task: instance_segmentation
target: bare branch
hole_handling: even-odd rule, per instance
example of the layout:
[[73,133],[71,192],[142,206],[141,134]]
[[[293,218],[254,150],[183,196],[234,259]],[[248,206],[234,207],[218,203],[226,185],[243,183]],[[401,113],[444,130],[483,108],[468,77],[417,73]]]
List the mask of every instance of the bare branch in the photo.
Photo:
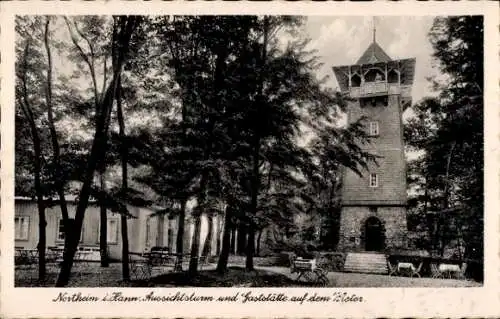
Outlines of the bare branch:
[[[86,63],[88,65],[92,80],[94,93],[94,100],[96,112],[97,113],[99,106],[99,97],[97,89],[97,84],[96,79],[94,61],[93,50],[91,46],[91,58],[84,52],[83,48],[79,45],[78,40],[69,20],[66,16],[64,18],[73,43],[78,50],[82,58]],[[81,33],[75,25],[78,33],[81,34]]]
[[47,67],[46,90],[47,111],[49,128],[50,132],[53,151],[53,155],[55,167],[56,167],[55,182],[57,186],[57,192],[59,196],[62,216],[65,227],[65,231],[69,231],[69,226],[68,222],[69,218],[64,188],[65,182],[61,175],[62,169],[60,161],[60,151],[56,128],[54,122],[52,98],[52,56],[49,41],[49,32],[50,18],[47,16],[45,27],[44,40],[47,56]]
[[103,80],[101,94],[100,102],[102,103],[102,102],[104,98],[107,81],[107,58],[108,57],[104,56],[103,74]]

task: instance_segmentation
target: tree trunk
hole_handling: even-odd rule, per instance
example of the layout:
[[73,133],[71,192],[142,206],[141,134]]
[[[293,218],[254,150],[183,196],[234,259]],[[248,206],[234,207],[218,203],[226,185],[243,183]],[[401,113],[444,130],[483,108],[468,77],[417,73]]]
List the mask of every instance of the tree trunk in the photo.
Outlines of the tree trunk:
[[117,60],[113,67],[113,78],[108,88],[101,104],[100,111],[97,115],[96,129],[85,173],[82,187],[80,191],[78,204],[76,208],[74,224],[69,232],[73,234],[68,242],[70,244],[67,250],[67,254],[64,254],[60,272],[55,286],[60,287],[66,286],[69,282],[75,254],[82,229],[85,214],[91,193],[91,188],[94,174],[98,165],[103,159],[105,154],[102,151],[106,145],[111,111],[115,97],[119,77],[128,52],[129,43],[132,35],[140,20],[140,18],[133,16],[127,16],[125,17],[118,17],[115,19],[121,19],[121,29],[119,33],[116,29],[118,23],[114,23],[113,40],[113,48],[116,42],[119,47],[114,49],[117,53]]
[[234,254],[236,251],[236,229],[234,225],[232,223],[229,230],[230,230],[230,252]]
[[212,251],[213,231],[213,225],[214,217],[212,213],[209,213],[207,217],[208,225],[208,229],[204,244],[202,251],[202,256],[204,256],[208,257],[211,255]]
[[257,240],[256,255],[259,256],[260,256],[261,239],[263,231],[261,228],[258,233]]
[[261,142],[260,138],[257,133],[255,140],[253,157],[252,180],[251,208],[251,218],[249,219],[248,232],[248,237],[246,245],[246,270],[250,271],[254,270],[253,258],[255,251],[255,226],[252,217],[256,217],[257,215],[258,198],[260,186],[260,174],[259,170],[260,152],[260,146]]
[[203,172],[201,177],[200,186],[200,190],[198,194],[197,203],[197,207],[194,209],[192,214],[194,219],[194,231],[192,235],[191,250],[191,255],[188,272],[190,276],[196,276],[198,267],[199,247],[200,242],[201,222],[201,217],[205,211],[206,199],[206,194],[208,179],[207,173]]
[[176,252],[178,255],[179,261],[176,265],[176,267],[175,271],[182,271],[182,258],[184,253],[184,249],[183,245],[184,241],[185,219],[185,213],[187,201],[186,199],[182,199],[181,202],[180,213],[178,217],[178,228],[176,240]]
[[191,252],[189,267],[189,268],[188,272],[190,276],[195,276],[197,273],[198,267],[199,247],[201,227],[201,212],[197,212],[193,217],[194,217],[195,224],[194,231],[192,235]]
[[216,253],[217,257],[220,253],[221,251],[221,238],[223,231],[223,225],[222,220],[220,215],[217,215],[216,219],[217,223],[217,232],[216,237],[217,235],[216,242]]
[[[122,97],[121,78],[119,75],[118,80],[118,84],[116,97],[117,103],[117,116],[119,124],[119,134],[121,142],[122,178],[122,195],[126,198],[128,191],[128,148],[125,139],[126,134],[125,131],[125,125],[122,104]],[[124,211],[121,215],[121,226],[122,248],[122,277],[123,281],[130,281],[129,264],[129,253],[128,230],[127,217]]]
[[107,251],[107,211],[105,206],[101,205],[100,208],[100,259],[101,267],[108,267],[109,263]]
[[[105,205],[101,202],[100,209],[100,240],[99,238],[100,246],[100,255],[101,259],[100,262],[102,267],[109,267],[108,253],[107,240],[107,210]],[[105,180],[104,173],[100,173],[100,183],[101,191],[105,192]]]
[[230,242],[231,240],[231,233],[233,233],[232,237],[234,240],[234,228],[231,221],[231,213],[230,209],[226,209],[224,224],[224,228],[221,253],[220,253],[217,266],[217,272],[222,274],[222,273],[226,272],[231,247],[235,248],[234,247],[234,241]]
[[43,202],[42,204],[38,203],[39,215],[39,241],[37,246],[38,252],[38,277],[39,281],[44,281],[46,276],[46,262],[45,258],[46,246],[46,229],[45,208]]
[[238,255],[242,255],[246,253],[247,241],[247,229],[246,225],[242,224],[239,224],[237,230],[237,238],[236,243],[237,245],[236,250]]
[[246,271],[252,271],[254,270],[254,266],[253,259],[255,251],[255,230],[253,226],[250,226],[248,232],[247,246],[246,253],[246,262],[245,267]]
[[[250,207],[251,215],[248,234],[249,232],[246,254],[247,252],[246,263],[246,270],[249,271],[254,270],[253,259],[255,251],[255,227],[253,219],[257,216],[258,204],[258,198],[260,190],[260,175],[259,166],[261,142],[262,144],[259,127],[256,127],[254,133],[252,161],[252,176],[251,209]],[[265,16],[263,22],[263,36],[262,55],[260,61],[260,66],[263,70],[267,62],[267,49],[270,23],[269,22],[269,17]],[[263,95],[265,79],[261,77],[260,79],[258,96],[260,97],[257,102],[257,108],[261,107],[260,106],[259,100]]]
[[449,172],[450,170],[451,165],[451,161],[453,154],[454,149],[456,145],[456,141],[454,141],[451,146],[450,149],[447,159],[447,161],[445,173],[445,180],[443,204],[443,209],[444,209],[448,208],[449,204],[450,186]]
[[38,259],[38,277],[40,281],[44,281],[46,274],[46,263],[45,259],[46,241],[46,230],[45,203],[43,197],[43,193],[41,177],[42,156],[41,141],[36,124],[34,115],[28,97],[26,81],[27,59],[28,53],[29,55],[30,42],[27,40],[23,55],[24,72],[21,79],[23,86],[23,98],[21,105],[22,110],[28,121],[30,128],[34,150],[34,186],[37,199],[37,203],[39,218],[39,238],[37,248],[39,256]]
[[164,215],[158,215],[157,218],[157,232],[156,245],[160,247],[164,247],[164,224],[165,220]]
[[46,92],[47,116],[53,153],[53,158],[55,169],[54,175],[56,191],[59,197],[61,211],[66,239],[69,236],[65,233],[70,229],[67,224],[69,216],[66,199],[65,198],[65,183],[66,185],[65,177],[61,176],[62,172],[60,161],[60,149],[57,136],[57,133],[54,122],[52,99],[52,58],[49,40],[49,31],[50,19],[48,16],[46,20],[44,36],[44,40],[47,56],[47,71]]

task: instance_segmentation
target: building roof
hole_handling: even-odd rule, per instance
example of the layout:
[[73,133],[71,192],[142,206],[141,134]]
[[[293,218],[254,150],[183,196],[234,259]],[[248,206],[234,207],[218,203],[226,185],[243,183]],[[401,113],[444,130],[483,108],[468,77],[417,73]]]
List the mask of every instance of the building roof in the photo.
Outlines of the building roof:
[[358,60],[356,64],[360,65],[361,64],[372,64],[380,62],[387,62],[392,61],[392,60],[386,52],[379,46],[377,42],[373,41],[370,45]]

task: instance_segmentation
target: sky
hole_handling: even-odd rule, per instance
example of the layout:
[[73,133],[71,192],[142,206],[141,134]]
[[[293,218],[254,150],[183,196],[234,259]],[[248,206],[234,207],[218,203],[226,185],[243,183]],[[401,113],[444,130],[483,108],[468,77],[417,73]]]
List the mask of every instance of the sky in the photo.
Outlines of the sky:
[[[414,83],[412,94],[414,103],[429,95],[434,95],[426,78],[435,74],[436,71],[432,68],[432,47],[428,39],[427,35],[432,25],[433,17],[397,16],[382,16],[374,18],[367,16],[344,16],[340,17],[326,16],[310,16],[305,25],[304,32],[311,39],[310,48],[315,49],[323,65],[319,72],[319,76],[329,76],[328,86],[338,87],[332,70],[333,66],[354,64],[372,42],[374,21],[376,28],[376,41],[392,59],[416,58],[416,65]],[[411,114],[404,114],[405,118]]]
[[[354,64],[363,53],[373,40],[373,28],[376,27],[376,41],[392,59],[416,58],[416,65],[414,83],[412,93],[414,104],[426,96],[436,94],[430,90],[430,82],[426,79],[437,72],[432,68],[432,47],[427,36],[433,21],[433,17],[425,16],[380,16],[376,17],[366,16],[308,16],[303,29],[303,35],[311,39],[309,49],[314,49],[323,65],[318,72],[318,78],[328,77],[327,85],[333,88],[338,87],[332,68],[334,66]],[[65,24],[61,20],[53,26],[57,38],[71,41]],[[60,71],[72,71],[71,63],[62,59],[55,59],[55,68]],[[413,115],[410,107],[402,116],[405,121]],[[336,124],[345,126],[345,116]],[[309,139],[305,133],[302,143],[306,143]]]

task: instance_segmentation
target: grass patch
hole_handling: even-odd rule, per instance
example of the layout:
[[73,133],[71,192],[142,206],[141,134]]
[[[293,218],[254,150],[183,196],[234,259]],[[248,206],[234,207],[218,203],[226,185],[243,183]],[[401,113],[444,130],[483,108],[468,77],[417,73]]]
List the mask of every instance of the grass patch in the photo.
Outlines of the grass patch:
[[173,286],[180,287],[184,286],[199,287],[291,287],[310,286],[310,284],[295,281],[285,275],[261,269],[252,271],[247,271],[241,267],[229,267],[226,273],[222,274],[217,273],[216,270],[207,270],[199,271],[196,277],[190,277],[186,272],[178,273],[167,273],[151,278],[148,282],[144,281],[140,282],[138,281],[134,283],[139,286]]

